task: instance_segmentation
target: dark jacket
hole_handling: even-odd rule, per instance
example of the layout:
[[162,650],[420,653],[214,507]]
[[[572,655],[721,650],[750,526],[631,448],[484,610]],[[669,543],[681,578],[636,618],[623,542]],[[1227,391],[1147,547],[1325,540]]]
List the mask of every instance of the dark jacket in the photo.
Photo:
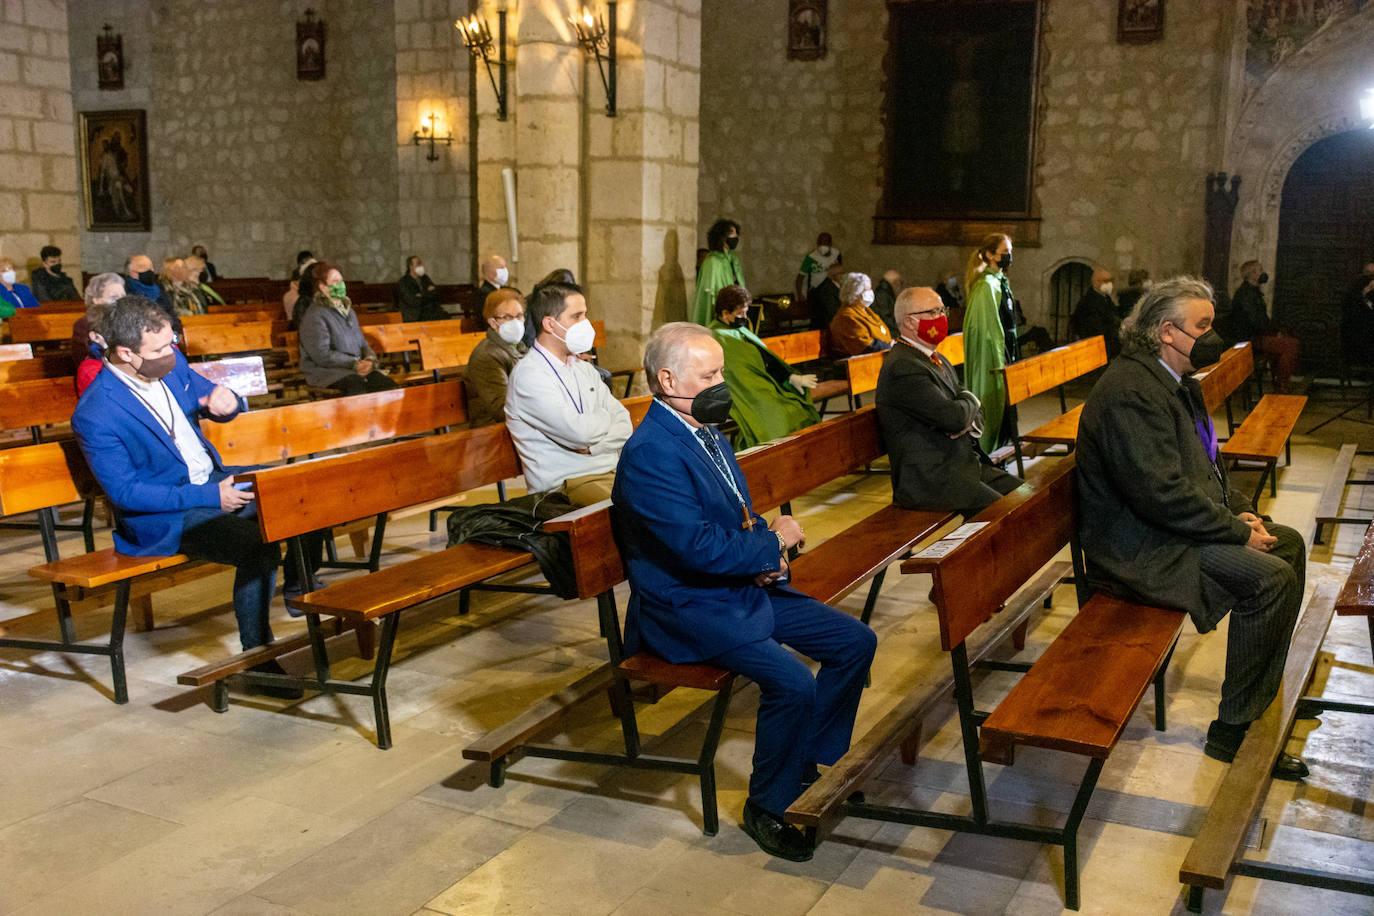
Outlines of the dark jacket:
[[77,290],[72,279],[59,269],[55,275],[42,266],[30,273],[30,284],[36,299],[41,302],[81,300],[82,296]]
[[1120,332],[1120,319],[1111,298],[1094,289],[1090,288],[1080,299],[1071,316],[1071,328],[1076,338],[1085,339],[1100,335],[1105,338],[1106,349],[1108,358],[1113,360],[1121,351]]
[[1270,331],[1272,323],[1268,313],[1264,295],[1260,287],[1244,281],[1234,294],[1224,328],[1227,338],[1232,342],[1255,341],[1262,335]]
[[375,357],[360,328],[356,314],[350,306],[346,314],[341,314],[330,302],[329,297],[319,296],[312,300],[301,321],[299,337],[301,369],[308,385],[327,388],[354,372],[358,361]]
[[1127,598],[1188,611],[1200,632],[1207,632],[1235,604],[1235,598],[1203,574],[1196,546],[1207,543],[1245,545],[1251,530],[1235,513],[1250,510],[1244,497],[1229,490],[1224,467],[1208,458],[1180,385],[1156,358],[1124,356],[1110,364],[1089,395],[1080,421],[1076,449],[1080,539],[1088,564],[1089,584]]
[[910,343],[898,341],[885,360],[877,381],[876,402],[883,439],[889,451],[894,502],[903,508],[959,511],[984,504],[981,476],[982,463],[975,434],[965,434],[956,439],[949,438],[983,417],[975,396],[960,385],[950,362],[938,354],[939,366]]
[[448,317],[440,306],[437,286],[428,276],[412,277],[408,271],[397,283],[397,295],[403,322],[440,320]]
[[495,331],[488,327],[485,338],[473,349],[464,372],[464,383],[467,395],[469,424],[474,428],[505,421],[504,408],[509,376],[515,365],[529,349],[523,342],[512,346],[501,339]]
[[826,330],[841,306],[839,295],[839,287],[828,277],[809,291],[807,301],[811,311],[811,328],[819,330]]

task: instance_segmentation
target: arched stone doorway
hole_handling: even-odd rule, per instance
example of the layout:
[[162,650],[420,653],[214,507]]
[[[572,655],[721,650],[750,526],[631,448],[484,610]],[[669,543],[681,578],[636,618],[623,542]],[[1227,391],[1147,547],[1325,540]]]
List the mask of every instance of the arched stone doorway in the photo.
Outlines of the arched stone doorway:
[[1296,159],[1284,183],[1279,211],[1278,244],[1274,265],[1273,316],[1278,325],[1293,329],[1303,341],[1303,373],[1333,376],[1340,372],[1341,341],[1340,336],[1341,297],[1362,266],[1374,257],[1374,131],[1363,129],[1341,133],[1316,142]]

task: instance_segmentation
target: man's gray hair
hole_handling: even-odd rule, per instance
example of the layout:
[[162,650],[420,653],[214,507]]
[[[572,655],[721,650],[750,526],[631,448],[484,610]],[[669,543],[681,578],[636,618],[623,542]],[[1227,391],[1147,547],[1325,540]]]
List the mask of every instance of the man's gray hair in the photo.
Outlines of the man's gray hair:
[[[105,272],[92,277],[85,289],[83,298],[88,307],[98,305],[109,305],[126,294],[122,277],[118,274],[111,272]],[[109,291],[115,286],[119,287],[117,294],[113,294]]]
[[702,337],[714,339],[712,333],[704,327],[696,323],[683,321],[664,324],[653,333],[647,342],[644,357],[644,368],[650,392],[656,396],[662,393],[657,376],[661,369],[667,368],[680,378],[686,372],[686,344],[695,339]]
[[857,300],[864,289],[872,287],[870,278],[863,273],[851,272],[846,275],[841,286],[840,297],[841,303],[846,305]]
[[1204,300],[1215,303],[1213,288],[1204,279],[1188,276],[1177,276],[1157,283],[1141,297],[1131,314],[1123,323],[1121,330],[1123,355],[1158,358],[1161,345],[1160,332],[1165,322],[1181,329],[1186,319],[1185,303],[1190,300]]

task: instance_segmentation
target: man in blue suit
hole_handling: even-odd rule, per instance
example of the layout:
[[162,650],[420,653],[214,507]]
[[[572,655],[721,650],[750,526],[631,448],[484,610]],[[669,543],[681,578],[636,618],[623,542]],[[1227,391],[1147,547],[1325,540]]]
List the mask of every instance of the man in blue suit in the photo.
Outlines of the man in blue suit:
[[[818,773],[816,764],[833,765],[848,748],[860,696],[876,646],[876,637],[866,625],[788,587],[787,549],[804,544],[804,532],[791,516],[780,516],[771,526],[752,510],[747,484],[729,446],[714,426],[729,417],[730,396],[723,380],[723,352],[708,331],[693,323],[681,322],[663,325],[648,341],[644,363],[649,386],[657,398],[621,453],[612,496],[617,538],[632,590],[625,624],[627,653],[647,649],[674,663],[707,662],[746,676],[758,683],[761,693],[751,780],[742,827],[769,854],[796,861],[810,860],[813,851],[803,832],[782,822],[781,815]],[[782,645],[786,644],[822,664],[818,676]]]
[[115,547],[119,552],[139,556],[164,556],[179,553],[236,567],[233,601],[242,647],[246,650],[272,641],[268,608],[274,593],[280,547],[262,542],[250,492],[236,487],[232,475],[201,431],[197,421],[204,416],[221,423],[234,418],[240,407],[236,394],[192,371],[178,349],[167,315],[154,302],[139,296],[126,296],[111,306],[100,327],[107,345],[106,364],[82,396],[72,418],[73,431],[91,469],[112,504],[116,514]]

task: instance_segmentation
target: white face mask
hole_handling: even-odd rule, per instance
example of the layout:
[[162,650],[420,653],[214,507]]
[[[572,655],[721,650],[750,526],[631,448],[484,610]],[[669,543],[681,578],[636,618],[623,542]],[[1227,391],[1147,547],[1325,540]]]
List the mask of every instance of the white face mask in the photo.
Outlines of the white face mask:
[[521,341],[523,338],[525,328],[523,320],[515,319],[501,323],[497,329],[498,336],[506,343],[513,345]]
[[15,283],[16,277],[16,272],[12,269],[11,269],[0,272],[0,281],[7,285],[11,285]]
[[861,294],[860,299],[865,307],[871,306],[875,297],[873,290],[866,290]]
[[831,252],[831,246],[818,246],[818,253],[824,257],[828,257]]
[[[594,344],[595,328],[588,319],[584,318],[565,330],[565,335],[562,339],[569,351],[575,355],[584,353],[591,349]],[[560,328],[564,328],[555,318],[554,323]]]
[[1111,296],[1114,289],[1113,283],[1111,281],[1104,283],[1100,286],[1100,293],[1105,296]]
[[420,265],[415,268],[414,272],[416,276],[424,276],[426,271],[424,265]]
[[509,278],[508,268],[502,267],[495,270],[494,280],[494,284],[499,287],[505,286]]
[[1151,279],[1147,279],[1141,283],[1141,287],[1143,290],[1148,291],[1152,288],[1153,284]]

